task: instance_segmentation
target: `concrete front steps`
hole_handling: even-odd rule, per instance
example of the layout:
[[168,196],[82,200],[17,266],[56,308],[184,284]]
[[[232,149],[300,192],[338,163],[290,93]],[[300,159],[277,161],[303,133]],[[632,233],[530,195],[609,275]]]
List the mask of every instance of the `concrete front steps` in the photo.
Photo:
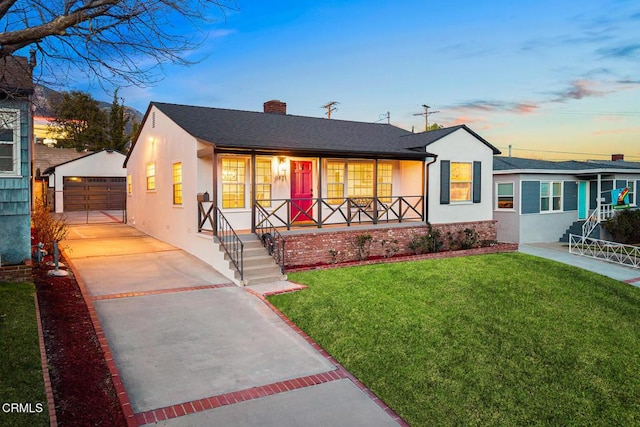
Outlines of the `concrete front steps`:
[[[242,234],[240,238],[244,246],[243,256],[244,266],[244,277],[242,281],[240,279],[240,273],[236,271],[226,252],[224,258],[228,261],[230,269],[234,270],[234,277],[239,284],[245,286],[279,281],[288,279],[286,275],[281,274],[280,268],[275,262],[272,256],[269,254],[255,234]],[[219,244],[220,250],[224,252],[224,248]]]
[[[585,222],[584,220],[576,221],[570,226],[559,240],[559,242],[565,243],[569,243],[569,235],[572,234],[580,236],[582,235],[582,227]],[[600,232],[601,224],[597,224],[596,226],[590,235],[590,237],[594,237],[599,238],[600,236]]]

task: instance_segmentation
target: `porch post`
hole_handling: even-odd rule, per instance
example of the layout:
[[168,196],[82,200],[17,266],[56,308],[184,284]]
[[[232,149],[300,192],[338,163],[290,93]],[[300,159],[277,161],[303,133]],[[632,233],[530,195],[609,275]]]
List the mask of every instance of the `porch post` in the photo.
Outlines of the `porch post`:
[[377,184],[378,180],[377,176],[378,174],[378,159],[376,158],[374,162],[373,179],[373,215],[374,213],[373,223],[376,224],[378,223],[378,188]]
[[256,228],[256,205],[255,207],[256,201],[256,157],[255,153],[253,153],[250,160],[251,164],[250,166],[251,184],[250,195],[251,217],[251,232],[255,234]]
[[217,148],[213,147],[212,154],[212,190],[212,196],[213,214],[213,231],[215,237],[217,234],[217,218],[218,196],[217,163],[217,154],[216,149]]
[[602,214],[601,209],[601,199],[602,195],[601,184],[601,174],[598,174],[597,179],[597,191],[596,204],[596,208],[598,213],[598,217],[597,219],[599,223]]
[[323,162],[323,158],[321,155],[318,159],[318,195],[317,193],[318,201],[317,207],[318,223],[318,228],[322,228],[322,188],[323,180],[322,182]]

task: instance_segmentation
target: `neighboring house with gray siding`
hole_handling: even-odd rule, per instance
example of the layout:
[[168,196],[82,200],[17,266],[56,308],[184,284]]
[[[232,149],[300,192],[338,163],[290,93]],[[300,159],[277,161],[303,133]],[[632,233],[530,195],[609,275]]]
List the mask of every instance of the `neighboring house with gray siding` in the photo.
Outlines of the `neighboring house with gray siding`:
[[6,57],[0,59],[0,237],[0,258],[2,265],[20,264],[31,260],[30,219],[30,179],[31,173],[30,148],[32,136],[30,98],[34,90],[31,71],[31,65],[27,59],[22,57]]
[[630,201],[631,206],[637,206],[638,198],[637,190],[640,183],[640,162],[616,161],[564,161],[560,162],[508,157],[495,157],[493,165],[494,199],[494,218],[497,222],[497,235],[499,241],[525,243],[550,242],[557,241],[565,235],[571,226],[587,219],[594,210],[599,208],[602,212],[611,210],[611,189],[628,187]]

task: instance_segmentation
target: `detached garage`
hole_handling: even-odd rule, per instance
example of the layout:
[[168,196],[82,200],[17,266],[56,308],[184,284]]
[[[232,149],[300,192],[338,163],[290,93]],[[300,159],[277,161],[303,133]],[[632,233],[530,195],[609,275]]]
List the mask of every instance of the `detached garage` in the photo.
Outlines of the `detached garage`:
[[45,174],[49,176],[49,187],[54,189],[54,202],[55,212],[61,212],[103,210],[124,210],[126,201],[126,171],[123,167],[125,155],[113,150],[103,150],[57,165],[46,170]]

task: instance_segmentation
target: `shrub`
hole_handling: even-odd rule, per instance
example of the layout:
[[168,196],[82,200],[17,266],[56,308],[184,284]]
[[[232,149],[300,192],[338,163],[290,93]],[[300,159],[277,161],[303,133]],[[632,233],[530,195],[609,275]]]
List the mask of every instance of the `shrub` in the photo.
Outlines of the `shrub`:
[[355,237],[354,245],[357,251],[356,256],[358,261],[366,260],[369,256],[371,243],[372,243],[373,239],[371,235],[367,233],[368,234],[360,234]]
[[336,264],[340,261],[338,261],[338,257],[340,254],[340,252],[334,249],[330,249],[329,252],[331,259],[330,263],[332,264]]
[[386,258],[390,258],[394,256],[399,250],[398,242],[397,238],[389,241],[384,239],[380,242],[384,253],[384,257]]
[[627,209],[624,210],[616,211],[616,214],[603,224],[605,228],[611,234],[614,241],[625,244],[636,244],[640,243],[640,210],[636,209],[635,210]]
[[68,228],[65,215],[57,216],[52,213],[48,205],[44,201],[40,200],[36,202],[32,216],[32,221],[36,234],[37,241],[44,243],[44,249],[50,253],[53,251],[53,242],[62,240],[68,235]]
[[428,234],[420,236],[413,236],[407,247],[416,254],[433,253],[441,251],[444,245],[441,235],[441,230],[435,229],[429,223],[427,224],[428,230]]
[[461,230],[456,233],[448,232],[447,237],[448,235],[449,247],[452,250],[458,250],[471,249],[480,246],[479,239],[479,234],[474,229],[468,228],[463,229],[465,230]]

